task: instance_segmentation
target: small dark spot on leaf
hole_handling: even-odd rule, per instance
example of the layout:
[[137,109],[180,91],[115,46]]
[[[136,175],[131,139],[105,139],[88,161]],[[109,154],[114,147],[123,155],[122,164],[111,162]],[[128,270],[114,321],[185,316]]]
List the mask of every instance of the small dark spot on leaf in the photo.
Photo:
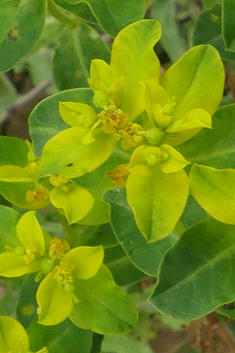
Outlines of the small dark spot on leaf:
[[54,173],[53,175],[54,177],[58,177],[58,173]]
[[18,39],[19,33],[17,28],[15,27],[14,27],[10,29],[8,33],[8,35],[7,35],[9,40],[16,41]]
[[72,163],[70,163],[65,166],[70,167],[71,167],[75,164]]

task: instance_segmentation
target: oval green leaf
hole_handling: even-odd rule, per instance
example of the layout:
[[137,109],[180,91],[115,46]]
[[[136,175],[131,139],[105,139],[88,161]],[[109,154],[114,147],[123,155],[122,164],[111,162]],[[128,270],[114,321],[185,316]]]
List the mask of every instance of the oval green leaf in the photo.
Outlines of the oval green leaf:
[[7,37],[0,45],[0,71],[7,71],[28,54],[33,46],[37,40],[43,29],[44,24],[46,15],[46,0],[21,0],[15,19],[14,26],[10,30]]
[[[87,80],[89,77],[90,60],[97,58],[102,59],[108,62],[110,57],[109,49],[100,36],[93,28],[84,23],[80,23],[72,30],[65,28],[60,35],[58,45],[55,51],[52,68],[53,72],[53,77],[59,89],[62,90],[73,88],[88,86]],[[62,71],[64,75],[60,75]],[[66,70],[63,69],[66,65]]]
[[210,10],[202,12],[198,17],[195,28],[193,38],[193,45],[206,44],[210,44],[214,46],[219,52],[223,60],[235,60],[235,54],[227,49],[226,51],[221,31],[222,31],[221,18],[221,5],[215,5]]
[[137,312],[135,305],[130,296],[114,283],[111,272],[103,265],[95,276],[86,280],[75,280],[75,294],[80,301],[74,307],[69,317],[74,324],[79,327],[84,329],[88,329],[101,334],[110,334],[125,333],[134,329],[137,323]]
[[68,319],[63,322],[55,326],[46,326],[39,324],[34,320],[27,329],[27,332],[29,336],[31,350],[34,352],[39,351],[42,347],[46,347],[50,353],[77,353],[79,348],[79,353],[90,353],[92,345],[92,332],[90,331],[81,330],[77,327],[73,325],[69,319]]
[[[83,0],[78,2],[80,3],[83,2],[89,6],[93,14],[100,25],[107,33],[114,37],[120,30],[129,24],[140,19],[144,16],[146,5],[144,0],[133,0],[130,2],[123,0],[115,1],[117,0],[109,0],[108,2],[103,0],[98,2],[95,0]],[[70,0],[69,3],[77,6],[78,1]],[[70,4],[70,9],[72,12],[72,7]]]
[[0,44],[5,38],[9,30],[14,24],[15,17],[20,0],[12,0],[14,1],[2,0],[0,6],[0,21],[1,25],[0,30]]
[[84,145],[82,142],[83,137],[88,133],[88,130],[72,127],[59,133],[50,140],[47,143],[44,147],[40,161],[37,176],[39,178],[54,175],[64,178],[75,178],[93,171],[105,162],[111,154],[116,144],[116,138],[111,134],[106,134],[100,128],[93,131],[94,142]]
[[97,20],[96,19],[91,11],[91,10],[87,3],[81,2],[80,1],[80,0],[78,4],[72,4],[68,2],[65,0],[54,0],[54,4],[55,3],[61,7],[61,8],[66,10],[66,11],[76,15],[80,19],[89,23],[97,24]]
[[235,27],[233,19],[233,15],[235,12],[235,5],[234,1],[230,0],[223,0],[222,3],[222,33],[226,48],[227,49],[234,52],[235,50],[235,37],[234,35]]
[[167,92],[170,98],[175,97],[176,105],[174,113],[178,120],[183,114],[189,110],[199,108],[206,110],[208,113],[213,114],[218,106],[222,98],[224,85],[224,69],[219,54],[216,49],[209,45],[200,45],[192,48],[184,54],[180,60],[170,67],[162,77],[160,81],[162,86]]
[[220,170],[205,166],[195,164],[191,169],[190,174],[190,184],[192,193],[195,198],[200,205],[204,209],[217,220],[230,224],[235,224],[235,169],[228,169]]
[[235,297],[234,279],[235,275],[235,228],[234,226],[221,223],[213,219],[207,219],[188,229],[173,248],[169,250],[165,257],[160,270],[159,281],[150,299],[150,301],[159,311],[176,319],[189,321],[197,319],[213,311],[221,305],[234,301]]
[[27,334],[25,330],[21,324],[19,322],[12,318],[8,316],[0,316],[0,349],[1,353],[6,353],[10,352],[15,353],[19,353],[19,351],[23,353],[27,353],[29,349],[29,342]]

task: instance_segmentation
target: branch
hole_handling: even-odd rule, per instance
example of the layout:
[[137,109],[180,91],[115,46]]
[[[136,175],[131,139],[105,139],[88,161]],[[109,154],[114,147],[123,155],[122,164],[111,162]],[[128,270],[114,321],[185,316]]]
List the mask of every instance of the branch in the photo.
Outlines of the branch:
[[13,105],[6,109],[2,115],[0,115],[0,124],[4,123],[5,122],[13,116],[18,115],[21,110],[26,106],[32,103],[37,97],[41,95],[41,94],[46,88],[52,84],[52,79],[50,78],[39,85],[32,89],[27,93],[18,99]]

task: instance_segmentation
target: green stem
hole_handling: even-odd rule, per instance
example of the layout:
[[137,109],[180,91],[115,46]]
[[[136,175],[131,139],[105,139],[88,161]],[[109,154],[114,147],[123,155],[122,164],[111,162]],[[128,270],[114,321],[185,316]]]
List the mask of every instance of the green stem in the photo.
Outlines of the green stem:
[[89,72],[88,70],[85,62],[82,48],[80,44],[80,39],[73,33],[74,44],[77,55],[83,72],[87,80],[89,77]]
[[79,19],[74,15],[68,12],[56,4],[55,4],[53,0],[48,0],[48,8],[52,16],[53,16],[65,25],[71,28],[74,28],[77,24],[79,21]]

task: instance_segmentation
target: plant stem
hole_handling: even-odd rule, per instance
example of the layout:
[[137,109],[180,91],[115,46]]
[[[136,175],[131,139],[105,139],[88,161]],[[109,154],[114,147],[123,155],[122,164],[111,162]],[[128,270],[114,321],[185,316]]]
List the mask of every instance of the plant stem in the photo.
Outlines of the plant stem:
[[48,0],[48,8],[52,16],[53,16],[65,25],[71,28],[74,28],[77,24],[79,21],[79,19],[74,15],[68,12],[67,11],[56,4],[55,4],[53,0]]

